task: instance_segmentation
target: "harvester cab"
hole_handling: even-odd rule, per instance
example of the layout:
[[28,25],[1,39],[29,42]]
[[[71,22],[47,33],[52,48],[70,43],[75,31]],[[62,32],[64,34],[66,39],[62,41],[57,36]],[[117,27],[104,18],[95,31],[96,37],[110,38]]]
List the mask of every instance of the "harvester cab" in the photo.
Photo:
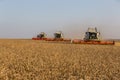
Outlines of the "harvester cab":
[[63,33],[61,31],[57,31],[59,32],[54,33],[54,38],[57,39],[63,39]]
[[46,38],[46,34],[43,32],[42,32],[36,36],[38,37],[36,38]]
[[87,33],[86,31],[84,40],[87,41],[100,41],[100,32],[97,31],[97,28],[88,28]]

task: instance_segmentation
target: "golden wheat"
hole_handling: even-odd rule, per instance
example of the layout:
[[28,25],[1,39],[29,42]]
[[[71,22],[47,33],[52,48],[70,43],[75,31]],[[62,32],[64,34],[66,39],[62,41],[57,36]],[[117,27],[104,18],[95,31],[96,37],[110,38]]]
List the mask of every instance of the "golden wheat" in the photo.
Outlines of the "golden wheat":
[[120,78],[120,46],[104,45],[89,45],[73,44],[57,43],[40,41],[24,40],[0,40],[0,80],[119,80]]

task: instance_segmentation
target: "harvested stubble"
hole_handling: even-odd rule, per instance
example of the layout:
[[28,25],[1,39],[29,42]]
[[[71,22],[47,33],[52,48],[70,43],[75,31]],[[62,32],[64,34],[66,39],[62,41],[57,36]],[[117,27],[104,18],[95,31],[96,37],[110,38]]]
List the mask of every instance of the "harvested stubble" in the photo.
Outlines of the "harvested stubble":
[[0,40],[0,80],[119,80],[120,78],[120,46],[102,45],[90,45],[72,44],[56,43],[36,41],[28,40]]

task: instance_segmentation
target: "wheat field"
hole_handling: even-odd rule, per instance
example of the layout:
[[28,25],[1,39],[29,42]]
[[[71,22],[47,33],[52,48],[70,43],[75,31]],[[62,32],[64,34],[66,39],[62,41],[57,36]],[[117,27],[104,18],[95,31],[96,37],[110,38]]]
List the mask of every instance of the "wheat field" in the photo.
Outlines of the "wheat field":
[[1,39],[0,42],[0,80],[120,80],[120,46],[106,45],[89,45],[75,44],[61,43],[47,42],[43,41],[23,40],[9,40]]

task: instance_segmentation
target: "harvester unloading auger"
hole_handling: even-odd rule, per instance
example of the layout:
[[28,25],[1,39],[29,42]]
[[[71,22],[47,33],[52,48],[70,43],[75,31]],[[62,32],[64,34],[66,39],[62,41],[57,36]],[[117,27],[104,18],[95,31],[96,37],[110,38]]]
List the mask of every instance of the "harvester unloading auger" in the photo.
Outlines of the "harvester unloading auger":
[[46,37],[47,35],[43,32],[41,32],[41,33],[37,35],[38,36],[31,39],[33,40],[46,40],[47,38]]
[[63,34],[62,31],[59,31],[54,33],[54,38],[47,38],[46,41],[71,41],[71,39],[65,39]]
[[105,41],[101,40],[101,37],[100,32],[97,31],[97,28],[88,28],[87,32],[85,34],[84,40],[80,40],[76,39],[73,40],[72,43],[81,44],[93,44],[106,45],[114,45],[116,43],[113,41]]

